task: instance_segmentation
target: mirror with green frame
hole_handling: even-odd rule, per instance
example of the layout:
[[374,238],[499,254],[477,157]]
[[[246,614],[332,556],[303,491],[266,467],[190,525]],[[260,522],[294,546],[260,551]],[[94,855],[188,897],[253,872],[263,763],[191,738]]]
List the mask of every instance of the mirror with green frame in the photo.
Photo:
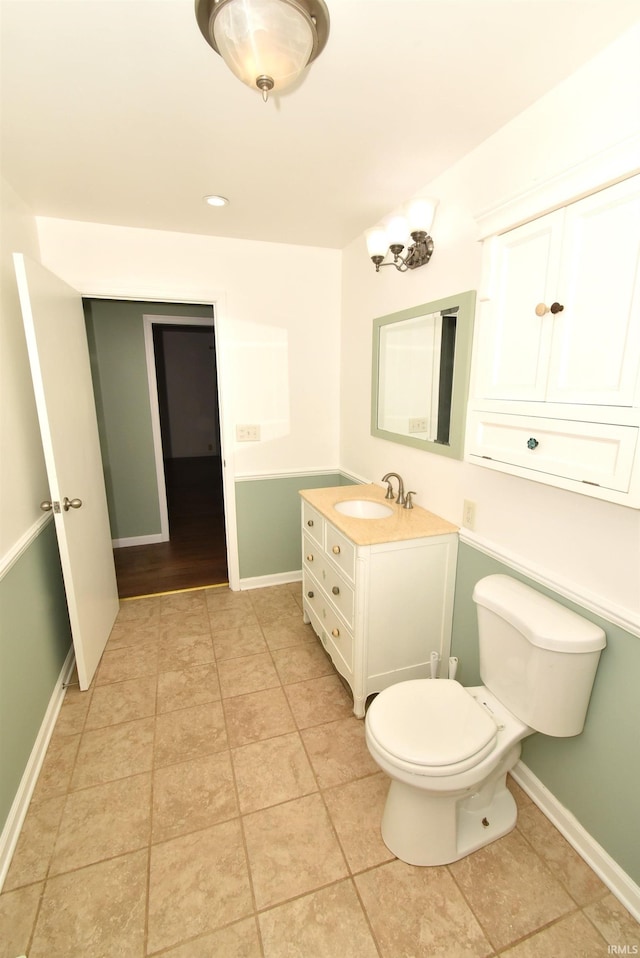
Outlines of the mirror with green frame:
[[372,435],[453,458],[463,459],[464,433],[470,371],[476,291],[468,291],[375,319],[373,325],[373,344],[371,426]]

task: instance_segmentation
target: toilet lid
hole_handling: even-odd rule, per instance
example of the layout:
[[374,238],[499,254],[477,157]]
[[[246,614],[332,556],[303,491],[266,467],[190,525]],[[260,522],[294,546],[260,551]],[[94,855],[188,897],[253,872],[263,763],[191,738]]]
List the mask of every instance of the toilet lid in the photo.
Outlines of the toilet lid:
[[439,767],[457,764],[486,749],[497,736],[497,725],[490,715],[456,680],[416,680],[406,681],[387,688],[376,697],[366,714],[370,733],[385,750],[403,761],[427,767]]

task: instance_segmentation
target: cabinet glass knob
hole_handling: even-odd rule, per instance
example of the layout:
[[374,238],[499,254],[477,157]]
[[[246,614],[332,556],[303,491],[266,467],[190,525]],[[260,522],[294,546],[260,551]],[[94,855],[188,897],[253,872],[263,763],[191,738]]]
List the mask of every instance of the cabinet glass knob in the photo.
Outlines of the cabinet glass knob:
[[340,554],[340,548],[338,545],[334,545],[332,549],[332,552],[337,555]]
[[529,449],[535,449],[539,444],[538,440],[532,437],[528,439],[527,445]]
[[335,586],[332,589],[332,593],[337,596],[338,594],[339,596],[340,591],[339,587]]
[[309,591],[307,594],[307,595],[309,598],[313,598],[314,597],[314,593],[313,591]]
[[332,636],[336,638],[339,637],[340,633],[339,629],[338,628],[334,628],[332,631]]
[[311,554],[310,554],[306,556],[306,559],[308,562],[312,562],[314,560],[314,556]]

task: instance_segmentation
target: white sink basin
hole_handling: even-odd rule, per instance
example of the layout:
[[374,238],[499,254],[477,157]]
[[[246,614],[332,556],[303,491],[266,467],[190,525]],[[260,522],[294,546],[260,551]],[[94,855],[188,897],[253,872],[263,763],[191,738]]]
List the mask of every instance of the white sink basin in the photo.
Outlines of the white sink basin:
[[368,519],[377,519],[389,517],[393,513],[393,509],[382,503],[370,500],[363,500],[351,499],[338,502],[334,507],[337,511],[344,515],[355,518]]

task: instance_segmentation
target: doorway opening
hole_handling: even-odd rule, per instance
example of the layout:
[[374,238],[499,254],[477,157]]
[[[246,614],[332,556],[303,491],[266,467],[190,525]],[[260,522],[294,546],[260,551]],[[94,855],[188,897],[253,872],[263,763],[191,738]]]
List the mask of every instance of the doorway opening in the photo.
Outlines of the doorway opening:
[[[92,301],[92,329],[100,386],[99,411],[103,421],[105,472],[116,524],[113,549],[119,597],[126,598],[227,584],[228,575],[215,331],[211,307],[208,318],[172,304]],[[137,419],[135,411],[142,408],[143,390],[148,391],[147,413]],[[140,352],[140,323],[144,330],[145,350]],[[104,380],[112,375],[112,389]]]

